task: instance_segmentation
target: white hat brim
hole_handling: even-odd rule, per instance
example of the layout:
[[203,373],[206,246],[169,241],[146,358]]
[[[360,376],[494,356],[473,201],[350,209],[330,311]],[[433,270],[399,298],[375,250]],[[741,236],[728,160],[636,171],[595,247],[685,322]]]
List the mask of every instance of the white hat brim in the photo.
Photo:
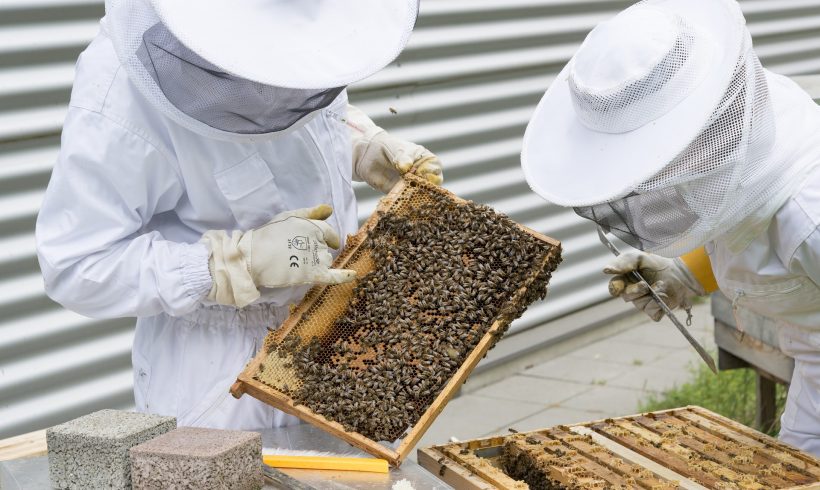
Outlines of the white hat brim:
[[418,11],[418,0],[244,0],[240,1],[218,0],[151,0],[152,6],[163,23],[183,44],[208,61],[237,76],[269,85],[292,88],[321,89],[345,86],[365,78],[380,70],[396,58],[405,46],[413,29]]
[[557,205],[572,207],[594,205],[628,195],[641,183],[654,176],[686,148],[701,131],[723,96],[731,80],[743,46],[744,26],[742,14],[734,0],[661,0],[647,3],[652,6],[674,12],[711,37],[716,49],[704,79],[684,100],[662,116],[633,131],[617,134],[597,132],[584,126],[576,116],[568,81],[572,59],[551,85],[538,105],[527,127],[522,148],[522,168],[530,188],[545,199]]

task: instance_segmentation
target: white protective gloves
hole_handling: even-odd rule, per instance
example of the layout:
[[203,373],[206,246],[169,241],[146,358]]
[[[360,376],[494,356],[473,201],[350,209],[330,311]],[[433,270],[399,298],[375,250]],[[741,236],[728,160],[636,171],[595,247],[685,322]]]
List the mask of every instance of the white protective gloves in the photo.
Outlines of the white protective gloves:
[[367,182],[370,186],[387,194],[404,174],[409,172],[419,176],[439,186],[443,181],[442,164],[434,154],[422,146],[397,138],[378,126],[358,108],[348,105],[347,123],[351,130],[353,153],[353,175],[355,180]]
[[604,269],[604,273],[616,275],[609,281],[609,292],[614,297],[620,297],[625,301],[632,302],[635,307],[646,314],[655,321],[659,321],[664,315],[664,311],[652,297],[645,282],[638,282],[629,272],[637,270],[671,309],[681,307],[690,312],[693,297],[707,294],[703,288],[680,259],[671,259],[642,252],[623,253]]
[[337,284],[352,281],[356,276],[356,271],[330,268],[333,260],[328,247],[339,249],[341,238],[325,220],[332,214],[332,208],[326,204],[320,206],[281,213],[261,227],[245,232],[235,231],[229,235],[223,230],[208,231],[203,235],[202,242],[209,246],[211,251],[209,266],[213,283],[208,299],[217,303],[242,308],[260,297],[259,287],[271,288],[286,287],[308,284]]

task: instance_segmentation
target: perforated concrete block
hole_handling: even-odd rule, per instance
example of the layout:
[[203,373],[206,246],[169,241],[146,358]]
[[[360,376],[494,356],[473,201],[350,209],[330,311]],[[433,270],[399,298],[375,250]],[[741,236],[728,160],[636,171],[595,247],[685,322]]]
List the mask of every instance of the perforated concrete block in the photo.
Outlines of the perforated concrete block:
[[114,410],[101,410],[54,427],[47,430],[47,438],[50,480],[53,487],[63,489],[131,489],[131,477],[129,453],[130,448],[171,430],[176,427],[176,418]]
[[259,489],[263,486],[261,434],[254,432],[233,431],[186,427],[182,427],[130,449],[134,490],[187,489],[207,490],[212,489],[229,489],[244,490]]

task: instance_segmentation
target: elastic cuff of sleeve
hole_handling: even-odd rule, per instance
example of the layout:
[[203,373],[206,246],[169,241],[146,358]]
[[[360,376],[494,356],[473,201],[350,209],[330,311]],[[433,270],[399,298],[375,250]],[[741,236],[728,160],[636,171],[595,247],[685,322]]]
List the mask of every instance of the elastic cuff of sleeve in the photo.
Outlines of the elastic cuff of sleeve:
[[199,243],[193,243],[184,248],[181,254],[181,265],[183,284],[188,295],[198,301],[204,299],[212,288],[212,278],[209,268],[209,260],[210,252],[205,244]]
[[710,259],[703,246],[680,257],[680,260],[685,268],[702,288],[705,294],[710,294],[718,290],[718,285],[712,269]]

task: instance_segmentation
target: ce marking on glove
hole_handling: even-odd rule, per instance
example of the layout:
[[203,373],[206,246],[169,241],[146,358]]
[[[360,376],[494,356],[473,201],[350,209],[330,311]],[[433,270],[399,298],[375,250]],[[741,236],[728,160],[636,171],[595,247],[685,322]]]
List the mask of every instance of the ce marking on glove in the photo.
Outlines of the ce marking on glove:
[[[300,251],[308,250],[309,246],[309,241],[307,237],[303,236],[294,236],[288,240],[288,249],[302,250]],[[300,257],[297,255],[291,255],[289,258],[290,263],[289,266],[291,268],[298,268],[301,266],[299,265]]]

